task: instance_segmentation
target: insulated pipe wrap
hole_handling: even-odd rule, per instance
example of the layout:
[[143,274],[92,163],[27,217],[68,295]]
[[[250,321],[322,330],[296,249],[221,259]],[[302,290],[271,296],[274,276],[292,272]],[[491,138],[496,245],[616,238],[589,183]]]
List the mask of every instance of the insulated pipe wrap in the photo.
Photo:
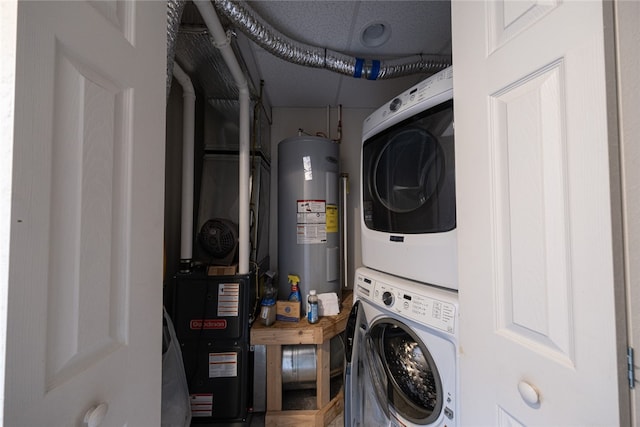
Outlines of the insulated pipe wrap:
[[319,68],[323,68],[325,61],[325,51],[326,50],[301,43],[293,43],[280,33],[273,29],[247,6],[243,6],[234,2],[217,0],[213,2],[218,12],[225,16],[257,44],[269,52],[288,61],[301,65]]
[[231,0],[214,0],[214,6],[218,12],[226,17],[252,40],[267,51],[280,58],[299,65],[325,69],[349,76],[371,80],[395,78],[420,73],[427,73],[432,74],[451,65],[450,57],[430,55],[426,57],[422,55],[417,55],[386,62],[378,60],[366,60],[353,57],[321,47],[317,47],[291,40],[271,27],[248,6],[240,4]]
[[183,89],[183,144],[182,167],[182,196],[181,219],[181,250],[180,255],[182,266],[184,272],[188,271],[192,257],[193,235],[193,212],[194,170],[194,145],[195,123],[195,103],[196,101],[195,90],[189,77],[175,61],[173,73]]
[[384,79],[391,78],[419,73],[426,73],[433,74],[451,65],[451,61],[448,61],[440,57],[432,56],[431,59],[425,59],[425,57],[420,55],[416,55],[414,60],[402,62],[395,64],[391,61],[386,62],[384,67],[381,68],[379,74],[378,79]]

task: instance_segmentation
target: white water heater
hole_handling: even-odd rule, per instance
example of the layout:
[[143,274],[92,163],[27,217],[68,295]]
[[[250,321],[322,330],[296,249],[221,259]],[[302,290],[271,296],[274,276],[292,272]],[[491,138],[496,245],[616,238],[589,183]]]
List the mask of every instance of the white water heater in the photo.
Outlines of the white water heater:
[[306,300],[309,290],[314,289],[319,293],[334,292],[340,296],[340,266],[339,211],[339,145],[325,138],[310,136],[298,136],[281,141],[278,146],[278,271],[279,300],[287,300],[290,291],[289,275],[297,275],[300,279],[299,285],[302,296],[302,310],[306,313]]

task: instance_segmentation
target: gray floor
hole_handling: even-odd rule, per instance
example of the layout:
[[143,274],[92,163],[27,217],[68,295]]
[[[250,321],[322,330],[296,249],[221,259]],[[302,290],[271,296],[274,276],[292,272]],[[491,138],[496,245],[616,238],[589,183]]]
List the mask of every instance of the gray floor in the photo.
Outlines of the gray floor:
[[[316,409],[316,392],[315,388],[284,390],[282,396],[282,406],[283,410],[303,410]],[[264,412],[250,413],[246,421],[230,422],[221,421],[213,423],[204,423],[199,420],[193,419],[191,425],[193,427],[265,427],[265,416]],[[332,400],[339,392],[342,388],[343,384],[343,378],[341,373],[331,378],[330,397]],[[344,413],[340,413],[334,420],[329,423],[326,427],[344,427]],[[266,407],[266,402],[262,402],[261,408]],[[300,427],[306,427],[301,425]]]
[[[316,409],[316,398],[315,389],[304,389],[302,390],[288,390],[283,392],[283,410],[293,410]],[[331,398],[334,398],[342,387],[342,375],[331,379]],[[249,427],[264,427],[264,413],[257,413],[252,415]],[[344,414],[340,413],[327,427],[344,427]]]
[[[283,410],[293,410],[316,409],[316,400],[315,389],[305,389],[303,390],[288,390],[283,392]],[[192,427],[265,427],[265,413],[253,413],[248,416],[246,422],[219,422],[211,424],[207,423],[200,423],[196,420],[193,420]],[[342,378],[338,377],[331,380],[331,398],[335,397],[342,386]],[[334,420],[327,425],[327,427],[344,427],[344,413],[340,413]]]
[[[283,410],[305,410],[316,409],[316,392],[315,388],[306,388],[302,389],[294,389],[284,390],[282,396],[282,406]],[[265,427],[265,415],[263,411],[249,414],[246,421],[230,422],[203,423],[198,420],[192,420],[191,427]],[[343,386],[343,377],[341,372],[334,375],[331,379],[330,388],[330,398],[332,399],[339,393]],[[329,423],[326,427],[344,427],[344,413],[340,413],[333,421]],[[258,407],[263,408],[266,406],[266,402],[262,402]],[[306,427],[301,425],[300,427]]]
[[[264,427],[265,423],[264,422],[264,413],[260,414],[253,414],[250,424],[250,427]],[[327,427],[344,427],[344,413],[340,413]]]

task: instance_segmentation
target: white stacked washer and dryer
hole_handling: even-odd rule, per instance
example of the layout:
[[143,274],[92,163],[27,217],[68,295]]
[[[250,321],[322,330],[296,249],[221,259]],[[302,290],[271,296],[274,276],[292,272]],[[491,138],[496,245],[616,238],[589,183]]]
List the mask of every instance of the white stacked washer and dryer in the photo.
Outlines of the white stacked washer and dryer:
[[345,427],[364,426],[456,426],[458,418],[458,314],[454,134],[452,72],[451,67],[432,76],[401,94],[374,112],[364,121],[361,166],[361,222],[363,267],[356,270],[354,285],[354,302],[345,333]]

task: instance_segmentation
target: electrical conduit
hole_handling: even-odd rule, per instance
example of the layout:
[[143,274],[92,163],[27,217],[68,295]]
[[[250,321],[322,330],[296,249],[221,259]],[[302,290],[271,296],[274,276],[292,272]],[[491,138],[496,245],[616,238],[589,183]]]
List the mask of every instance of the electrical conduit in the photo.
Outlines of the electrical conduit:
[[249,274],[249,254],[250,250],[249,227],[250,222],[249,207],[250,163],[250,155],[249,151],[250,145],[250,97],[248,83],[231,47],[230,42],[210,0],[194,0],[194,4],[198,9],[214,41],[215,45],[219,50],[234,79],[239,91],[239,212],[238,222],[239,226],[239,257],[238,274]]

